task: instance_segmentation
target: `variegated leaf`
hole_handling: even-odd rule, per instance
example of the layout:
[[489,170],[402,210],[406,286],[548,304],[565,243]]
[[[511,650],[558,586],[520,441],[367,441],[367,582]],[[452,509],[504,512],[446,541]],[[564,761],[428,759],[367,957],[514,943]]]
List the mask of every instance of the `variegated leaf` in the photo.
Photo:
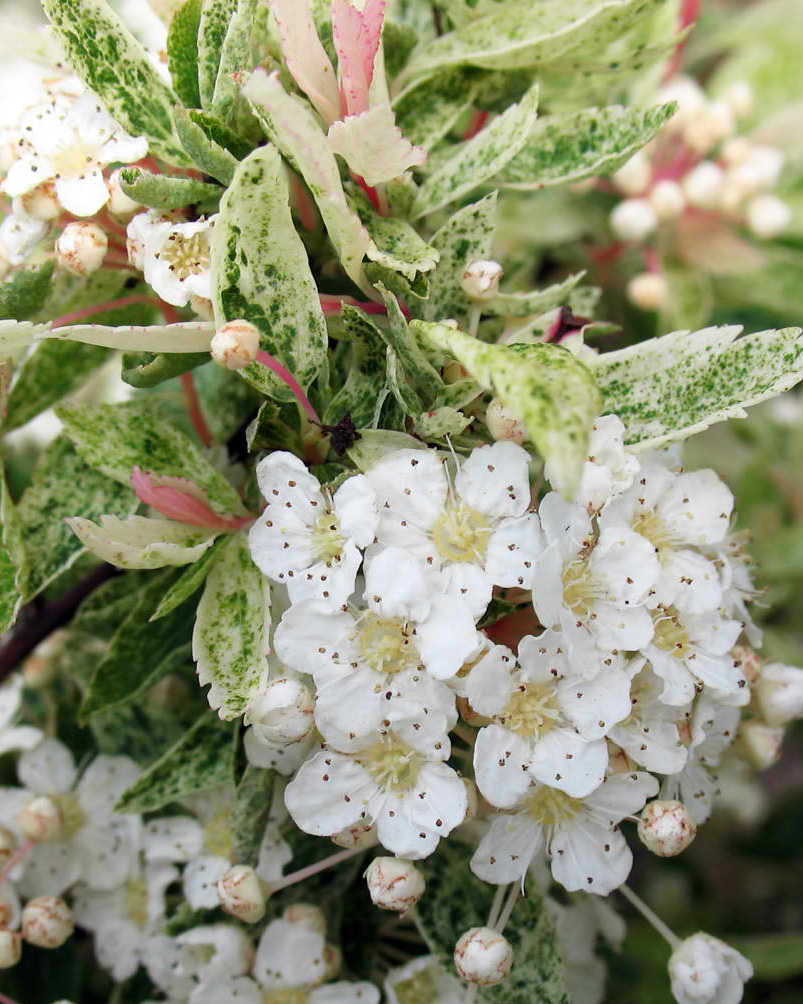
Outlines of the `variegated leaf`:
[[104,561],[123,569],[152,569],[189,564],[198,560],[214,541],[215,533],[167,519],[151,518],[136,515],[121,519],[114,516],[102,515],[98,524],[79,516],[68,518],[67,523],[86,548]]

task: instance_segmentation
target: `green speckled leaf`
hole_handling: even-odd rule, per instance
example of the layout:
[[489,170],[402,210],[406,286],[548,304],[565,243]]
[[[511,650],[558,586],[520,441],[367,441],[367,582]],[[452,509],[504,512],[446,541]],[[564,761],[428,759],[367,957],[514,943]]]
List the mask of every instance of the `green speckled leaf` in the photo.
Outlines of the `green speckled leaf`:
[[[58,414],[65,427],[65,431],[86,463],[123,485],[129,485],[132,471],[135,466],[159,475],[188,478],[205,491],[211,504],[220,512],[244,515],[244,509],[237,493],[224,476],[208,462],[198,447],[182,432],[171,425],[152,408],[147,410],[140,405],[100,405],[58,410]],[[94,516],[78,507],[68,515]]]
[[135,784],[124,793],[117,806],[118,811],[126,813],[140,813],[151,812],[184,798],[232,782],[236,730],[229,725],[218,720],[210,711],[197,720],[190,730],[140,777]]
[[368,253],[369,258],[399,273],[410,281],[414,280],[417,274],[431,271],[438,262],[439,254],[431,245],[427,244],[407,222],[396,217],[380,216],[364,197],[349,200],[351,205],[366,227],[374,243],[374,247],[369,248]]
[[35,470],[30,484],[21,499],[17,510],[27,558],[24,592],[25,601],[31,599],[74,563],[85,550],[63,519],[78,514],[96,521],[103,513],[125,516],[135,511],[140,503],[133,491],[92,468],[80,457],[67,437],[59,436],[43,453]]
[[601,411],[601,396],[590,370],[567,350],[559,346],[541,343],[501,345],[483,343],[458,330],[442,325],[413,322],[413,326],[435,345],[452,353],[482,387],[496,394],[524,424],[530,438],[553,471],[553,485],[564,497],[573,498],[587,454],[588,438],[593,421]]
[[147,136],[151,153],[174,164],[189,167],[189,162],[174,132],[172,113],[176,98],[149,60],[144,49],[105,0],[43,0],[42,5],[66,51],[70,65],[125,130],[133,136]]
[[647,109],[612,107],[586,110],[556,118],[543,118],[536,123],[526,145],[507,165],[493,181],[502,187],[521,189],[540,189],[544,187],[612,173],[655,136],[674,112],[674,105],[662,105]]
[[200,128],[209,139],[232,154],[237,161],[242,160],[252,152],[254,144],[247,141],[241,135],[212,113],[199,110],[189,110],[189,116],[192,122]]
[[394,104],[397,124],[403,133],[413,144],[429,150],[448,134],[456,122],[474,105],[478,88],[471,80],[471,73],[460,69],[452,69],[443,72],[406,91]]
[[[426,892],[416,908],[419,926],[431,949],[447,972],[454,975],[453,951],[456,941],[468,928],[486,926],[496,888],[479,880],[469,869],[472,848],[455,840],[441,841],[436,853],[418,863],[426,881]],[[513,949],[515,963],[508,978],[497,986],[482,989],[477,998],[478,1004],[569,1004],[563,978],[563,966],[553,919],[532,880],[527,884],[527,897],[519,899],[504,932]]]
[[423,439],[429,441],[442,438],[447,435],[452,436],[458,435],[464,431],[472,421],[472,416],[464,414],[455,408],[448,406],[441,406],[429,411],[421,413],[414,422],[414,432]]
[[196,661],[199,681],[202,686],[211,685],[207,695],[211,707],[225,720],[240,717],[264,685],[267,677],[270,621],[270,589],[268,580],[254,564],[249,551],[247,533],[237,533],[227,539],[206,579],[204,591],[198,607],[193,637],[193,656]]
[[210,109],[213,102],[223,48],[229,25],[237,9],[237,0],[203,0],[202,9],[198,33],[198,70],[199,90],[202,108]]
[[248,764],[236,789],[236,799],[232,817],[232,829],[235,835],[234,862],[256,867],[258,860],[260,847],[270,811],[275,775],[273,771]]
[[121,378],[131,386],[142,389],[151,388],[209,362],[209,353],[188,353],[182,354],[124,353],[122,360]]
[[[256,150],[239,166],[231,186],[224,197],[212,241],[213,301],[218,322],[243,318],[254,324],[260,331],[263,348],[280,360],[305,389],[314,380],[326,357],[328,336],[315,282],[310,269],[305,248],[295,229],[290,209],[288,188],[281,158],[275,147],[268,145]],[[261,364],[254,363],[247,374],[258,380],[265,393],[280,400],[293,400],[292,393],[280,378]]]
[[198,79],[198,34],[203,0],[185,0],[173,16],[168,35],[167,46],[168,66],[174,90],[184,105],[190,108],[200,107],[200,95]]
[[0,465],[0,634],[4,633],[11,627],[15,620],[23,601],[26,557],[22,539],[20,522],[6,483],[4,471]]
[[378,283],[377,288],[387,309],[387,323],[380,330],[380,334],[399,359],[408,378],[427,404],[433,401],[443,388],[443,381],[436,369],[431,364],[413,332],[409,327],[395,296]]
[[353,342],[350,348],[349,364],[345,380],[329,403],[323,417],[324,424],[334,424],[348,412],[357,428],[369,427],[373,424],[378,396],[386,384],[386,349],[384,339],[378,328],[361,310],[347,305],[343,311],[343,322]]
[[38,312],[44,305],[50,291],[54,268],[54,261],[48,261],[40,265],[28,268],[21,268],[13,272],[0,286],[0,318],[6,319],[25,320]]
[[207,549],[198,561],[183,570],[178,578],[169,587],[159,601],[158,605],[150,616],[150,620],[155,621],[164,617],[171,613],[186,600],[196,594],[203,585],[219,557],[227,538],[223,537],[217,540],[211,547]]
[[252,31],[258,0],[236,0],[236,8],[228,24],[220,55],[220,59],[211,102],[210,109],[214,115],[226,120],[240,94],[240,87],[232,75],[253,70],[254,60],[252,41]]
[[501,293],[492,299],[481,304],[483,313],[506,317],[523,317],[543,314],[560,306],[568,305],[570,294],[585,275],[584,271],[566,278],[563,282],[555,284],[543,290],[515,293]]
[[527,143],[536,123],[538,103],[538,88],[535,84],[522,99],[493,120],[474,137],[460,145],[457,153],[439,166],[423,183],[416,194],[411,211],[412,218],[418,218],[459,199],[499,173]]
[[187,110],[177,106],[174,112],[177,133],[186,152],[198,168],[225,185],[230,184],[237,166],[237,160],[231,152],[207,136],[206,132],[191,118]]
[[121,171],[121,187],[129,197],[146,207],[161,210],[179,209],[197,203],[206,203],[218,199],[223,192],[219,186],[207,183],[194,178],[175,177],[167,175],[156,175],[137,167],[127,167]]
[[367,429],[362,432],[361,438],[347,451],[349,458],[361,473],[369,470],[389,453],[402,449],[426,449],[426,445],[419,440],[404,432],[382,429]]
[[744,408],[782,393],[803,379],[803,339],[800,328],[788,328],[740,336],[741,326],[707,328],[696,332],[680,331],[647,341],[616,352],[603,354],[589,364],[602,392],[604,412],[618,414],[625,426],[625,442],[640,451],[685,438],[729,417],[745,417]]

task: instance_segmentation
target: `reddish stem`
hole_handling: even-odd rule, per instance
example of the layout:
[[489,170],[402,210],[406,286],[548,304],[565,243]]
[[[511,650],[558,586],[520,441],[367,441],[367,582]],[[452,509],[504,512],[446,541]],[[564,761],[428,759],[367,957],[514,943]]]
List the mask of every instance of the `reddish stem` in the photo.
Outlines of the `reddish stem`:
[[21,844],[20,846],[10,858],[0,873],[0,885],[2,885],[9,877],[15,868],[28,854],[34,845],[34,841],[30,839]]
[[386,215],[383,211],[382,204],[376,189],[368,185],[362,177],[355,175],[356,181],[365,193],[378,213],[382,215]]
[[[324,314],[331,315],[340,315],[344,305],[356,306],[361,308],[366,314],[381,315],[387,315],[387,309],[384,304],[377,303],[373,301],[358,301],[349,296],[337,296],[329,294],[319,294],[320,301]],[[412,315],[406,303],[400,302],[399,306],[405,317],[409,319]]]
[[464,141],[470,140],[480,132],[485,127],[491,114],[487,110],[475,109],[473,112],[472,117],[463,137]]
[[205,447],[210,447],[214,441],[213,437],[203,413],[194,378],[192,372],[184,372],[180,378],[188,414],[192,424],[199,438]]
[[301,222],[305,229],[312,231],[316,229],[317,225],[317,218],[315,205],[306,187],[302,181],[297,175],[293,174],[291,183],[293,199]]
[[[697,21],[702,5],[702,0],[683,0],[678,30],[683,31]],[[664,75],[664,82],[668,81],[679,71],[682,61],[683,54],[688,38],[688,36],[679,42],[668,65]]]
[[259,350],[257,360],[280,377],[289,388],[315,424],[321,425],[320,420],[315,409],[309,400],[302,387],[288,369],[274,357],[263,350]]
[[135,304],[143,303],[161,308],[159,301],[142,294],[137,294],[96,305],[59,317],[52,322],[52,327],[56,328],[65,325],[78,323],[94,315]]

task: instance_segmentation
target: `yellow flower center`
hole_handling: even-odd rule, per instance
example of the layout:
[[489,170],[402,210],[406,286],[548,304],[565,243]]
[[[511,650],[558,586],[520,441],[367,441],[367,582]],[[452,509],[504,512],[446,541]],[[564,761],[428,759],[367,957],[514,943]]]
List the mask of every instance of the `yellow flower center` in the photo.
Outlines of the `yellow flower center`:
[[424,762],[424,757],[390,734],[360,754],[359,760],[366,769],[378,787],[384,790],[400,793],[407,791],[415,784]]
[[310,998],[307,990],[300,988],[287,988],[275,990],[266,990],[263,994],[263,1004],[308,1004]]
[[233,858],[234,848],[234,834],[232,829],[230,813],[226,811],[219,811],[208,820],[204,828],[204,838],[205,846],[210,854],[229,859]]
[[528,804],[528,812],[535,820],[545,826],[552,826],[573,818],[582,808],[582,800],[573,798],[561,791],[547,786],[542,786],[535,795],[530,798]]
[[525,738],[537,740],[552,729],[559,717],[557,700],[553,689],[547,685],[527,683],[519,686],[510,699],[506,707],[499,717],[501,724]]
[[372,612],[367,612],[361,617],[357,627],[357,638],[362,656],[369,666],[377,672],[394,674],[418,666],[420,662],[419,654],[416,645],[414,628],[400,618],[384,618]]
[[207,231],[201,231],[188,237],[176,232],[171,233],[157,256],[167,262],[170,271],[182,281],[192,275],[197,275],[208,269],[211,261],[209,237]]
[[98,169],[97,150],[94,145],[80,140],[76,141],[57,153],[53,159],[56,174],[61,177],[66,178],[82,177]]
[[589,616],[592,603],[595,593],[593,576],[589,569],[587,561],[581,558],[574,561],[567,566],[562,577],[564,603],[578,618],[583,619]]
[[640,515],[633,525],[633,529],[652,543],[655,548],[660,549],[670,546],[674,543],[673,535],[664,522],[659,518],[655,512],[650,512]]
[[148,887],[145,878],[131,879],[126,885],[125,899],[127,913],[131,920],[140,927],[144,927],[147,923],[149,918],[148,905]]
[[428,968],[416,973],[408,979],[394,983],[393,988],[400,1004],[429,1004],[437,999],[438,988],[432,970]]
[[341,532],[336,515],[332,511],[327,511],[318,518],[312,530],[312,547],[316,560],[320,561],[329,562],[341,553],[347,539]]
[[492,531],[485,516],[465,504],[448,504],[433,528],[433,539],[439,553],[446,561],[458,563],[484,563],[489,535]]
[[690,653],[690,639],[673,606],[661,610],[655,619],[653,643],[661,650],[671,654],[678,659],[683,659]]
[[69,840],[86,824],[86,816],[75,794],[60,794],[53,796],[53,800],[57,805],[60,811],[62,819],[62,825],[59,837],[60,840]]

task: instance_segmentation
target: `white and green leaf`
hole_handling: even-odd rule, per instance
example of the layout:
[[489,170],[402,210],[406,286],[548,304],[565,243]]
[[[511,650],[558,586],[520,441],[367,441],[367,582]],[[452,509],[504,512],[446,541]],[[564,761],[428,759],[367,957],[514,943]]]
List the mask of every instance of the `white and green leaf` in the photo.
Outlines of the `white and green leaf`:
[[568,304],[570,295],[585,275],[585,272],[579,272],[558,283],[541,290],[527,292],[499,293],[492,299],[482,303],[482,313],[506,317],[524,317],[541,315],[557,308]]
[[171,520],[133,515],[124,519],[104,514],[97,523],[80,516],[68,518],[67,523],[86,548],[102,560],[123,569],[152,569],[189,564],[198,560],[214,541],[216,533]]
[[120,177],[122,191],[135,201],[148,208],[163,210],[179,209],[195,203],[205,203],[218,200],[222,192],[219,186],[194,178],[178,177],[162,174],[153,174],[138,167],[127,167],[122,169]]

